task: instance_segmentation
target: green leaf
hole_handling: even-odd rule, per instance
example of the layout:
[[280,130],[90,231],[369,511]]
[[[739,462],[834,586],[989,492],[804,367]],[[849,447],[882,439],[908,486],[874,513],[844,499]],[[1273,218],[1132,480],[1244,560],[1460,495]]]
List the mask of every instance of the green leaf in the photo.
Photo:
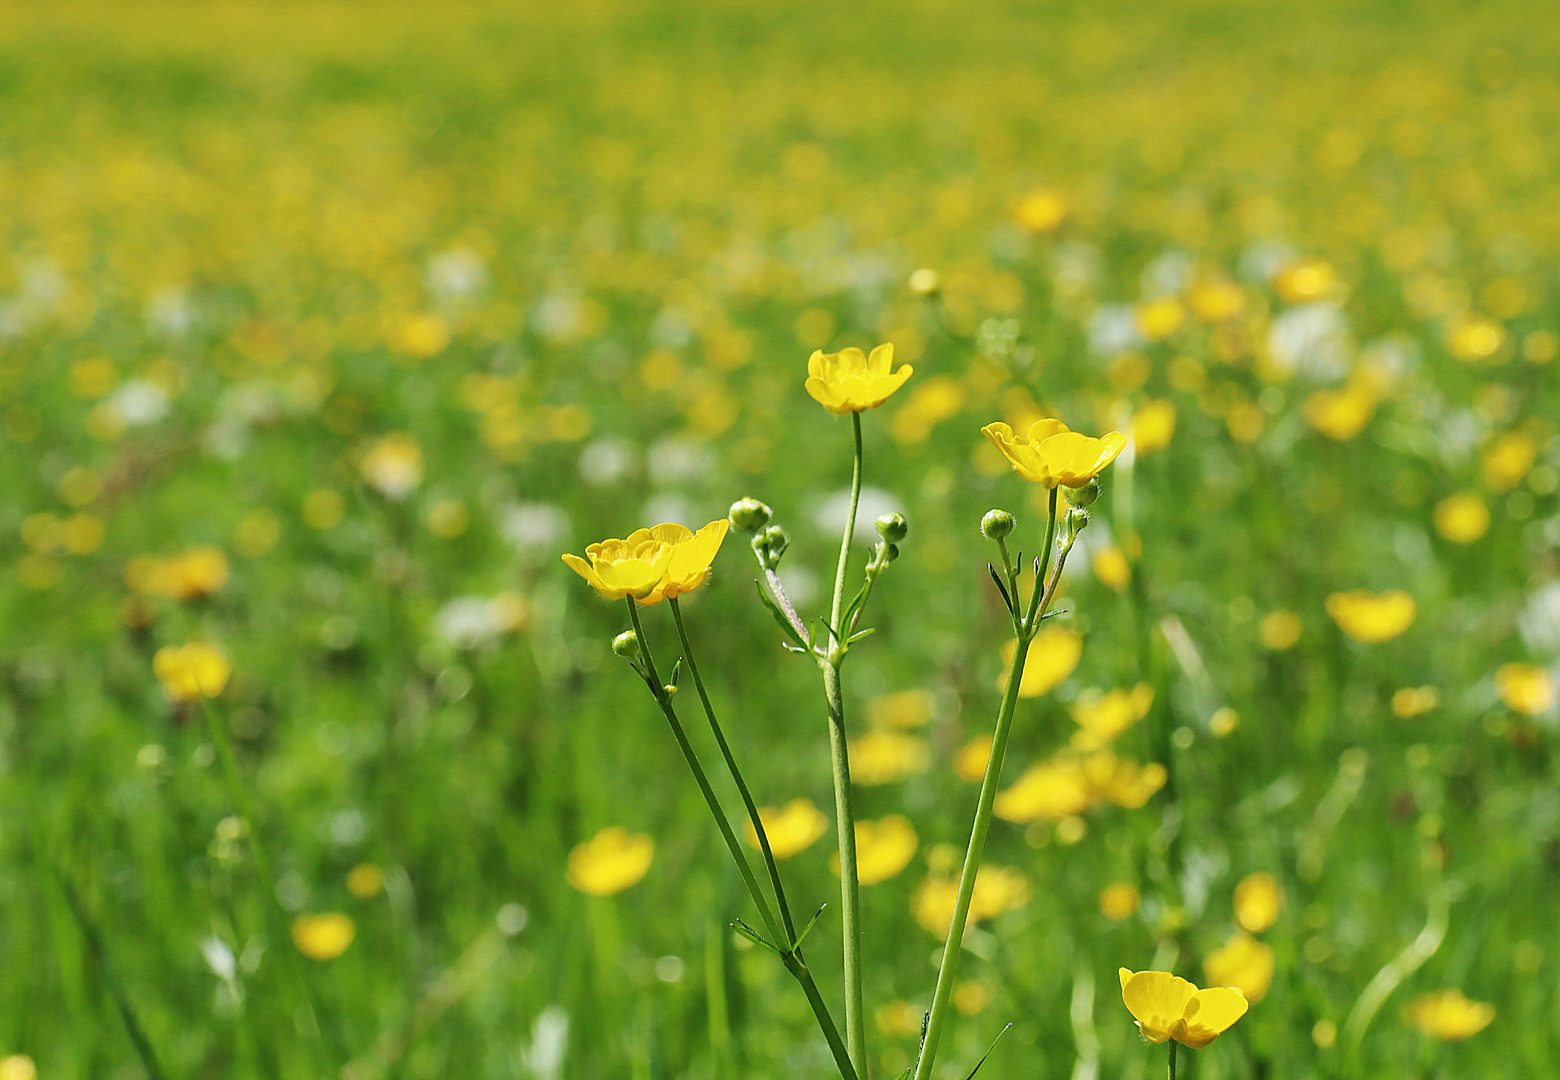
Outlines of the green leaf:
[[730,924],[735,931],[744,937],[770,951],[778,957],[784,958],[784,954],[763,936],[740,919]]
[[846,642],[847,646],[853,644],[857,641],[869,636],[876,632],[876,628],[867,628],[852,635]]
[[675,662],[668,681],[668,684],[675,687],[677,684],[683,662],[683,659],[680,655]]
[[803,942],[819,919],[828,905],[823,903],[813,917],[802,930],[796,939],[793,947],[793,951],[800,948]]
[[804,646],[809,645],[797,633],[795,629],[775,601],[770,598],[758,581],[754,579],[755,588],[759,597],[789,640],[797,645]]
[[1013,1024],[1009,1022],[996,1037],[991,1045],[966,1078],[966,1080],[972,1080],[989,1057],[1008,1030],[1012,1028]]

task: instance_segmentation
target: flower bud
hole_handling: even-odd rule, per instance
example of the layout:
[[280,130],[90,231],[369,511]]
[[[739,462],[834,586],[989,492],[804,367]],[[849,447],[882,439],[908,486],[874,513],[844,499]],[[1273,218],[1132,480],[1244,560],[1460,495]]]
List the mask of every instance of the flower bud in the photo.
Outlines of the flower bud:
[[640,643],[636,633],[631,629],[618,635],[612,642],[612,651],[620,657],[631,660],[636,659],[640,656]]
[[993,509],[985,514],[980,523],[982,534],[987,538],[993,540],[1000,540],[1011,534],[1016,526],[1016,520],[1012,514],[1002,509]]
[[678,687],[673,684],[664,684],[663,689],[665,695],[668,700],[674,697],[678,691]]
[[1066,501],[1072,506],[1081,508],[1090,506],[1095,502],[1100,493],[1100,484],[1096,477],[1079,488],[1067,488],[1066,493]]
[[908,533],[908,523],[903,515],[897,512],[882,515],[876,519],[875,527],[880,536],[891,545],[895,544],[905,539]]
[[727,514],[733,528],[742,533],[753,533],[763,528],[769,521],[773,513],[767,505],[752,497],[744,497],[731,505]]
[[1090,512],[1086,509],[1076,507],[1069,511],[1066,520],[1066,527],[1075,535],[1083,530],[1090,521]]
[[777,525],[771,525],[761,533],[760,540],[764,548],[776,559],[788,548],[790,541],[789,536],[783,528]]
[[885,557],[885,561],[890,563],[899,557],[900,552],[897,544],[891,542],[886,544]]

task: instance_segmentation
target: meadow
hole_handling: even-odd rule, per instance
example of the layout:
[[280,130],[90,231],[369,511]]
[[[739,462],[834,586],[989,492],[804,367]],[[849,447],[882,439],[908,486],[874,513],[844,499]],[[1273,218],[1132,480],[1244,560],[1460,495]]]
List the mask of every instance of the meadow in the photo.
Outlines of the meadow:
[[[779,576],[805,612],[825,608],[851,474],[851,426],[807,396],[808,355],[889,342],[915,375],[862,421],[866,470],[855,570],[887,511],[910,523],[843,676],[859,817],[870,1076],[890,1078],[913,1063],[1006,668],[1007,622],[979,522],[995,506],[1018,517],[1017,546],[1034,553],[1046,506],[979,430],[1056,416],[1082,432],[1127,434],[1030,661],[937,1076],[961,1080],[1010,1021],[981,1078],[1141,1079],[1164,1071],[1121,1002],[1119,967],[1244,987],[1250,1014],[1181,1067],[1199,1080],[1544,1076],[1560,1066],[1560,713],[1560,394],[1560,21],[1536,2],[1148,0],[491,2],[63,3],[0,5],[0,1080],[350,1077],[713,1080],[838,1076],[804,999],[774,957],[731,929],[756,918],[655,704],[610,647],[626,612],[596,597],[559,556],[661,521],[700,527],[743,496],[763,499],[792,538]],[[816,671],[785,650],[735,531],[685,609],[700,668],[771,829],[797,910],[829,903],[807,945],[826,1000],[841,998],[831,765]],[[157,654],[192,643],[217,649],[230,673],[216,698],[181,697]],[[646,635],[668,667],[680,644],[664,609],[644,609]]]

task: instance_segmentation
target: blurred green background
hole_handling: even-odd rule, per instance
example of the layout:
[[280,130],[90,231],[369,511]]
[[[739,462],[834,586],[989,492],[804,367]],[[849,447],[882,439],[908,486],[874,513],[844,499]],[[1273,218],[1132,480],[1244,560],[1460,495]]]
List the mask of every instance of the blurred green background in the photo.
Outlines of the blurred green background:
[[[1032,551],[1040,513],[977,428],[1052,414],[1087,432],[1132,431],[1138,452],[1113,466],[1062,601],[1082,659],[1052,691],[1021,703],[1008,780],[1067,746],[1093,693],[1147,685],[1154,703],[1115,749],[1168,775],[1144,806],[1033,813],[995,826],[987,858],[1023,884],[973,938],[943,1070],[962,1078],[1005,1022],[1016,1024],[982,1076],[1140,1079],[1164,1067],[1120,1005],[1115,969],[1165,966],[1194,979],[1235,929],[1234,885],[1256,872],[1279,883],[1272,986],[1235,1030],[1187,1059],[1199,1078],[1543,1075],[1556,1064],[1560,812],[1552,668],[1560,654],[1560,444],[1555,443],[1560,23],[1536,3],[1142,2],[595,3],[5,4],[0,19],[0,1050],[3,1080],[145,1076],[117,996],[171,1077],[323,1076],[280,935],[266,926],[255,869],[199,712],[170,703],[150,669],[157,647],[210,640],[234,662],[222,698],[289,914],[344,913],[356,936],[333,960],[303,959],[332,1051],[358,1077],[826,1077],[831,1065],[801,997],[772,958],[733,939],[725,924],[752,914],[663,722],[607,644],[626,622],[559,562],[558,553],[667,519],[702,525],[743,494],[764,498],[795,537],[784,574],[805,612],[826,602],[851,436],[802,391],[808,352],[891,341],[917,374],[866,422],[866,518],[900,508],[912,525],[846,671],[849,713],[879,773],[857,793],[863,817],[905,816],[919,841],[908,866],[863,891],[874,1076],[907,1065],[940,943],[915,918],[922,883],[947,875],[976,800],[955,759],[994,717],[1005,630],[976,523],[992,505],[1011,508]],[[686,610],[701,665],[761,803],[831,807],[822,701],[812,666],[782,652],[736,536]],[[648,872],[615,896],[589,896],[567,883],[570,850],[614,825],[655,841]],[[1328,614],[1328,596],[1359,588],[1410,595],[1413,623],[1388,641],[1359,641]],[[1447,987],[1495,1007],[1491,1025],[1463,1042],[1421,1032],[1404,1006]],[[782,864],[797,908],[837,901],[832,830]],[[827,996],[839,1001],[836,903],[808,945]],[[663,668],[676,649],[665,609],[645,612]],[[1372,1018],[1357,1002],[1384,967]]]

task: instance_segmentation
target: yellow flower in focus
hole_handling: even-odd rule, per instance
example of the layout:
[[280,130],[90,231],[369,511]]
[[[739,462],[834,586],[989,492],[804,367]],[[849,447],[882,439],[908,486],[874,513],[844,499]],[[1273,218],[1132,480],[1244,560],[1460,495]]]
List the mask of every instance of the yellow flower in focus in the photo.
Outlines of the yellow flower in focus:
[[620,827],[613,826],[602,830],[589,840],[576,846],[569,854],[567,862],[567,879],[570,885],[582,892],[595,896],[610,896],[625,890],[642,879],[650,867],[654,851],[654,840],[646,834],[631,834]]
[[1379,643],[1397,637],[1413,623],[1416,615],[1416,606],[1412,597],[1400,590],[1390,590],[1377,594],[1365,589],[1330,594],[1324,603],[1328,613],[1348,636],[1361,643]]
[[1140,305],[1134,310],[1134,324],[1141,337],[1150,342],[1161,341],[1175,333],[1184,322],[1185,312],[1180,302],[1175,297],[1163,297]]
[[1448,989],[1423,995],[1411,1002],[1405,1010],[1405,1019],[1422,1033],[1441,1040],[1454,1041],[1468,1038],[1482,1030],[1494,1020],[1495,1010],[1491,1004],[1468,1000],[1458,989]]
[[1505,329],[1500,324],[1484,318],[1474,318],[1458,322],[1449,329],[1446,340],[1448,350],[1458,359],[1472,363],[1488,360],[1498,352],[1506,340]]
[[926,743],[921,739],[893,731],[879,730],[869,732],[849,744],[852,779],[859,785],[877,785],[897,782],[927,769],[928,753]]
[[1056,821],[1085,812],[1090,806],[1092,793],[1091,785],[1080,761],[1076,757],[1064,756],[1048,762],[1037,763],[1024,772],[1012,786],[997,795],[993,812],[1001,819],[1020,824],[1038,820]]
[[1034,233],[1043,233],[1051,231],[1063,221],[1068,211],[1067,203],[1064,195],[1056,189],[1041,189],[1031,193],[1019,202],[1014,212],[1015,218],[1024,229]]
[[647,530],[637,530],[625,540],[626,544],[637,545],[647,540],[665,544],[672,550],[671,559],[660,582],[645,596],[638,599],[642,606],[652,605],[663,599],[672,599],[696,589],[708,579],[711,565],[722,544],[730,524],[725,517],[701,527],[697,532],[675,523],[661,524]]
[[[782,808],[760,807],[759,813],[775,859],[785,859],[804,850],[816,841],[828,830],[828,818],[807,798],[797,798],[790,801]],[[758,835],[750,820],[745,825],[747,842],[754,848],[760,848]]]
[[153,659],[153,671],[170,697],[177,702],[196,701],[202,697],[213,698],[221,693],[231,675],[231,666],[225,654],[214,646],[201,642],[192,642],[182,646],[166,646],[158,650]]
[[638,530],[630,540],[609,539],[587,546],[588,562],[571,553],[562,554],[562,560],[592,586],[603,599],[614,600],[629,596],[642,600],[660,586],[673,557],[673,548],[665,542],[649,539],[649,530]]
[[1114,921],[1121,921],[1131,917],[1139,910],[1141,903],[1141,893],[1135,885],[1125,882],[1117,882],[1109,885],[1102,891],[1099,900],[1099,905],[1102,915]]
[[1335,441],[1346,441],[1358,435],[1374,415],[1378,402],[1378,396],[1373,386],[1357,381],[1352,381],[1341,389],[1316,391],[1307,397],[1302,408],[1303,415],[1310,426]]
[[1173,403],[1167,400],[1155,400],[1146,404],[1133,416],[1130,426],[1130,433],[1136,454],[1144,454],[1160,449],[1169,444],[1174,434],[1176,423],[1176,411]]
[[1433,516],[1435,528],[1442,537],[1451,542],[1459,544],[1469,544],[1483,536],[1489,527],[1491,518],[1489,510],[1480,496],[1471,490],[1450,495],[1436,505]]
[[1097,690],[1090,690],[1082,694],[1072,708],[1072,717],[1080,730],[1073,735],[1071,742],[1073,749],[1086,752],[1102,748],[1118,737],[1134,723],[1145,716],[1153,701],[1153,689],[1146,684],[1139,684],[1130,691],[1118,689],[1102,694]]
[[1283,609],[1277,609],[1267,614],[1260,622],[1258,632],[1259,639],[1263,647],[1271,651],[1283,651],[1292,647],[1298,642],[1303,630],[1303,624],[1298,615],[1291,611]]
[[1033,422],[1023,437],[1017,436],[1008,424],[1001,422],[989,424],[981,430],[1023,478],[1049,489],[1061,485],[1073,488],[1080,487],[1092,480],[1117,457],[1126,444],[1126,436],[1119,432],[1111,432],[1100,438],[1093,438],[1072,431],[1059,420],[1047,418]]
[[932,695],[925,690],[907,690],[877,697],[868,703],[867,710],[870,723],[875,727],[888,727],[904,729],[912,729],[924,726],[931,717],[933,704]]
[[1548,712],[1553,707],[1555,700],[1555,688],[1548,671],[1538,666],[1522,663],[1507,663],[1498,668],[1495,677],[1495,684],[1502,700],[1511,710],[1527,715],[1536,715]]
[[1536,460],[1538,448],[1532,437],[1525,432],[1518,431],[1504,435],[1483,452],[1482,459],[1483,475],[1487,484],[1497,491],[1506,491],[1515,487],[1531,470]]
[[1256,872],[1246,877],[1236,886],[1233,897],[1236,920],[1244,929],[1253,933],[1259,933],[1268,929],[1276,922],[1283,903],[1283,892],[1278,882],[1270,873]]
[[1125,555],[1115,545],[1108,545],[1093,551],[1089,565],[1099,581],[1118,593],[1124,591],[1131,582],[1131,569]]
[[331,912],[314,915],[300,915],[293,922],[291,931],[294,942],[299,951],[312,960],[327,961],[336,958],[344,952],[354,939],[356,928],[351,918],[344,914]]
[[1118,970],[1124,1003],[1137,1022],[1144,1039],[1157,1045],[1172,1039],[1191,1048],[1204,1047],[1240,1019],[1248,1009],[1248,1003],[1240,990],[1228,987],[1197,988],[1194,984],[1166,972],[1144,971],[1134,973],[1123,967]]
[[1238,285],[1228,281],[1205,281],[1194,285],[1187,295],[1187,303],[1193,314],[1202,321],[1210,323],[1219,323],[1227,321],[1240,313],[1244,306],[1245,295]]
[[[968,915],[968,923],[972,925],[1026,905],[1030,898],[1029,884],[1021,871],[987,864],[978,869]],[[929,878],[919,889],[914,900],[914,913],[917,923],[940,939],[946,940],[957,899],[958,879]]]
[[417,442],[409,435],[402,433],[393,433],[377,441],[364,452],[360,460],[360,469],[366,481],[388,498],[399,500],[407,496],[421,482],[424,472],[423,454]]
[[982,781],[989,762],[993,741],[991,735],[981,735],[974,738],[958,751],[954,759],[954,771],[959,778],[967,782],[976,783]]
[[1390,703],[1396,717],[1407,719],[1421,714],[1435,708],[1439,700],[1438,691],[1431,685],[1416,688],[1410,687],[1401,688],[1394,693]]
[[854,346],[830,355],[816,350],[809,359],[805,387],[810,396],[836,416],[878,407],[900,388],[913,373],[913,366],[903,364],[896,372],[891,372],[894,348],[891,342],[875,347],[869,356]]
[[348,891],[357,899],[369,899],[378,894],[384,887],[384,877],[382,871],[374,864],[364,863],[356,866],[348,873],[346,880]]
[[[918,848],[918,836],[908,819],[900,815],[888,815],[878,821],[865,820],[856,822],[855,831],[857,850],[858,878],[861,884],[874,884],[894,877],[904,870]],[[832,871],[838,874],[838,854],[832,860]]]
[[[1019,691],[1019,698],[1033,698],[1048,693],[1072,673],[1081,658],[1082,636],[1075,631],[1055,625],[1042,628],[1029,645]],[[1010,670],[1017,643],[1010,640],[1003,645],[1002,654],[1005,668]],[[1006,687],[1007,669],[998,676],[997,689],[1002,692]]]
[[1275,289],[1286,302],[1296,303],[1316,299],[1324,295],[1333,285],[1336,280],[1336,272],[1329,263],[1319,260],[1305,260],[1281,270],[1274,280]]
[[1241,991],[1248,1002],[1254,1004],[1260,1001],[1270,987],[1275,968],[1275,954],[1271,947],[1244,933],[1235,933],[1225,945],[1209,953],[1204,961],[1204,973],[1211,984],[1235,988]]

